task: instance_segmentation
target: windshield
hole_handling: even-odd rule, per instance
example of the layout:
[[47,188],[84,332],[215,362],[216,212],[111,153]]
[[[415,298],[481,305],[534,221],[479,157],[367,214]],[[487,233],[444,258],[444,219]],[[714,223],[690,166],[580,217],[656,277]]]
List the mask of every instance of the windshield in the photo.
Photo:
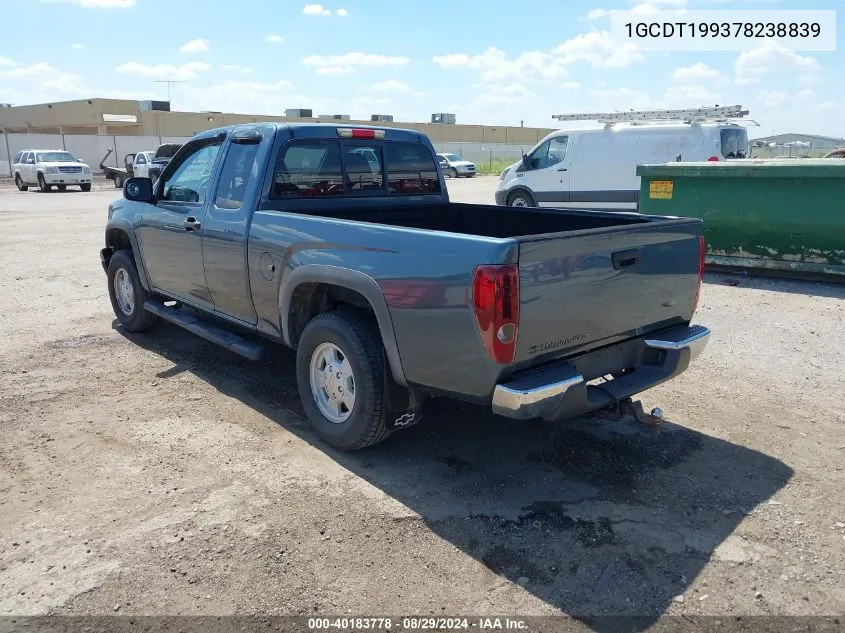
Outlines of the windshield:
[[54,152],[41,152],[37,153],[37,162],[78,162],[76,158],[68,152],[56,151]]
[[442,154],[448,161],[453,162],[460,161],[462,160],[458,155],[449,153],[451,154]]
[[736,158],[747,158],[749,151],[749,145],[746,128],[732,127],[721,129],[721,152],[723,157],[727,159]]

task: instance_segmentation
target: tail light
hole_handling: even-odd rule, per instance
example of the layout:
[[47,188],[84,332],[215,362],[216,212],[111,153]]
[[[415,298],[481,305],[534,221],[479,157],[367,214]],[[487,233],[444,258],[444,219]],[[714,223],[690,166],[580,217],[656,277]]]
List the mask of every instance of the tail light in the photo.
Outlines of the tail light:
[[519,320],[520,297],[519,292],[519,269],[516,263],[506,265],[484,265],[476,267],[473,277],[472,289],[473,306],[478,328],[485,348],[489,356],[498,363],[511,364],[515,354]]
[[719,162],[720,160],[721,159],[717,156],[712,156],[708,158],[708,162]]
[[697,287],[694,300],[693,313],[696,310],[699,302],[700,294],[703,281],[705,262],[706,249],[707,249],[704,237],[702,236],[699,240],[699,261],[698,274]]

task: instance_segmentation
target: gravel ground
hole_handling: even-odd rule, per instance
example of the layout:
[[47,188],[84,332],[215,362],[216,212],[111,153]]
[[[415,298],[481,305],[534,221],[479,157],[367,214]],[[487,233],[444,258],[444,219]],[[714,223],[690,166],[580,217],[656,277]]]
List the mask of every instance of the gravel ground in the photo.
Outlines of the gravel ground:
[[[105,182],[94,193],[20,193],[0,182],[0,420],[4,439],[0,455],[0,615],[75,614],[456,614],[814,615],[845,614],[845,430],[842,332],[845,325],[845,286],[707,276],[697,320],[715,331],[709,349],[686,374],[642,396],[647,408],[661,405],[671,422],[658,434],[630,423],[585,419],[566,424],[518,423],[493,416],[485,409],[438,399],[427,403],[426,423],[395,435],[374,449],[349,455],[328,450],[309,430],[298,402],[292,353],[281,348],[253,364],[166,324],[142,336],[116,329],[98,257],[107,204],[118,193]],[[448,183],[455,200],[492,202],[493,178]]]

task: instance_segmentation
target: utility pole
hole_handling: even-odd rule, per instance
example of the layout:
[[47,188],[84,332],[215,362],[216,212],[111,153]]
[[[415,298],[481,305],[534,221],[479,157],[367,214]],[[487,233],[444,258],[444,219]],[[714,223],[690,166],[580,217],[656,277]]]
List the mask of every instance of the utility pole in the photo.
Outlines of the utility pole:
[[171,101],[171,85],[177,83],[186,83],[182,80],[153,80],[157,83],[163,83],[167,84],[167,91],[168,103],[172,102]]

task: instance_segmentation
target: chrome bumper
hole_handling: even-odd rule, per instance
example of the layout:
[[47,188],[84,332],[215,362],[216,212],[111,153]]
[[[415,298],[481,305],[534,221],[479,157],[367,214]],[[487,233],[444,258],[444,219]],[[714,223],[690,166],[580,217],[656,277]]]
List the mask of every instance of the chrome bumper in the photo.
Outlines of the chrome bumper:
[[[553,363],[516,374],[510,382],[495,386],[493,396],[492,409],[495,414],[522,420],[540,418],[548,420],[567,419],[609,406],[668,380],[685,371],[706,347],[711,331],[702,325],[675,328],[566,361]],[[634,371],[602,384],[600,388],[587,384],[591,379],[626,369],[633,367]],[[609,368],[607,359],[619,359],[619,366]]]

